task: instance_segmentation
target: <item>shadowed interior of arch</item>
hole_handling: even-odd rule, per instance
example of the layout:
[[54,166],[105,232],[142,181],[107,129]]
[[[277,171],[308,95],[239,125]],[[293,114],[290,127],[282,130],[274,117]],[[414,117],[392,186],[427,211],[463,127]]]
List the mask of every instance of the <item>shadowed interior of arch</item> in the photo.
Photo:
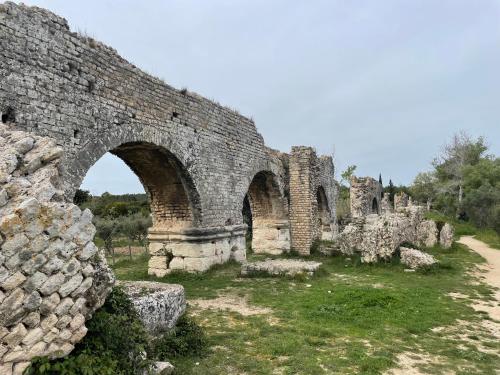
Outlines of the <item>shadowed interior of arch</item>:
[[[289,227],[286,201],[282,196],[274,175],[270,172],[265,171],[261,171],[254,176],[244,200],[242,213],[244,222],[248,225],[247,241],[252,240],[252,248],[255,252],[280,253],[284,250],[288,250],[289,246]],[[283,241],[288,242],[288,244],[284,246]]]
[[[174,155],[164,148],[149,143],[135,142],[122,144],[109,152],[122,160],[134,173],[140,181],[149,198],[153,222],[153,229],[174,230],[196,226],[200,219],[200,200],[193,182],[184,166]],[[116,173],[116,171],[109,171],[109,173]]]
[[372,203],[371,211],[373,214],[377,214],[379,213],[378,202],[376,198],[373,198]]

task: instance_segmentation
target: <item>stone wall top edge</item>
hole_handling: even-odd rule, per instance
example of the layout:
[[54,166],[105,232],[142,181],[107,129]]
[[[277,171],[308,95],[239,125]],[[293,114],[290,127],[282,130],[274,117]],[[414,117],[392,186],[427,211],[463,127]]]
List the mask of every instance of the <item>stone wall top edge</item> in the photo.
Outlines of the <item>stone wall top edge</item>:
[[188,100],[196,101],[200,104],[206,104],[226,115],[236,118],[240,121],[250,124],[255,127],[255,123],[253,119],[243,115],[234,109],[207,98],[197,93],[184,89],[178,89],[166,83],[163,79],[146,72],[129,61],[120,55],[117,50],[91,37],[84,35],[77,31],[72,31],[66,19],[56,14],[49,10],[39,7],[26,5],[22,3],[18,4],[9,1],[4,3],[0,3],[0,7],[4,8],[3,12],[6,12],[12,18],[19,18],[20,13],[28,17],[30,22],[43,24],[49,21],[64,27],[60,31],[65,32],[76,41],[87,48],[97,48],[102,52],[108,55],[108,58],[113,59],[122,63],[127,66],[129,70],[141,76],[141,79],[145,79],[157,85],[160,85],[169,90],[175,91],[179,95],[185,96]]

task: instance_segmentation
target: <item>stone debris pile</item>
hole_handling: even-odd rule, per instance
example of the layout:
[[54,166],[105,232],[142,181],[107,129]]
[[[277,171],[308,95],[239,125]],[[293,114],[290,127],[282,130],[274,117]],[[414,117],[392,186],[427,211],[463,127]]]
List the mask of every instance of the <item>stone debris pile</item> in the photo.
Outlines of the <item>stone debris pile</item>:
[[400,208],[394,212],[386,212],[381,215],[373,214],[354,218],[334,240],[334,248],[344,254],[349,255],[360,253],[362,262],[375,262],[391,258],[401,245],[407,243],[430,248],[439,242],[445,249],[451,247],[454,235],[452,226],[446,223],[439,233],[436,223],[431,220],[424,220],[425,207],[411,205]]
[[313,261],[308,261],[292,259],[267,259],[263,261],[243,263],[241,270],[241,274],[244,276],[261,273],[268,274],[274,276],[294,276],[302,274],[304,275],[311,276],[319,269],[322,263]]
[[178,320],[184,313],[186,306],[186,302],[184,289],[182,285],[143,281],[127,282],[120,281],[119,284],[124,290],[132,302],[135,309],[148,332],[153,335],[173,328]]
[[404,247],[400,247],[400,255],[401,263],[411,269],[414,269],[431,266],[437,263],[437,260],[431,255],[416,249]]

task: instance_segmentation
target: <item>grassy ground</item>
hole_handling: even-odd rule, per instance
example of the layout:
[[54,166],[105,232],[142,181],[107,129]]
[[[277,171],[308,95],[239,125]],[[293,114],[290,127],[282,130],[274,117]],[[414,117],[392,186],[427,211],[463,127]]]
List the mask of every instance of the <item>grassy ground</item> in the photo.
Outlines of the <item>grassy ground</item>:
[[460,221],[453,218],[448,217],[440,213],[434,211],[426,213],[426,216],[430,219],[437,221],[448,222],[452,224],[455,229],[455,233],[457,237],[463,235],[474,235],[477,239],[482,241],[486,243],[491,247],[498,249],[500,249],[500,236],[497,232],[492,229],[486,229],[478,228],[472,224],[468,222]]
[[[269,309],[267,314],[245,316],[233,311],[213,309],[202,310],[193,305],[187,310],[207,331],[210,342],[210,352],[202,358],[185,358],[173,360],[177,374],[379,374],[396,365],[398,356],[403,353],[411,360],[423,360],[420,366],[426,373],[442,374],[445,369],[461,374],[493,374],[500,366],[500,343],[485,331],[477,328],[488,317],[473,310],[469,305],[471,299],[492,299],[492,291],[482,284],[475,282],[467,269],[484,260],[461,245],[456,244],[449,250],[433,249],[429,251],[443,261],[441,267],[422,272],[409,273],[398,263],[371,265],[361,264],[357,258],[332,257],[328,258],[313,257],[323,263],[322,275],[307,279],[267,278],[239,278],[239,265],[232,263],[218,267],[204,274],[175,274],[167,276],[159,281],[184,284],[188,301],[228,296],[254,307]],[[116,262],[115,271],[119,279],[138,280],[144,279],[159,280],[147,277],[147,256],[140,256],[130,260],[125,258]],[[448,293],[458,293],[466,298],[454,300]]]

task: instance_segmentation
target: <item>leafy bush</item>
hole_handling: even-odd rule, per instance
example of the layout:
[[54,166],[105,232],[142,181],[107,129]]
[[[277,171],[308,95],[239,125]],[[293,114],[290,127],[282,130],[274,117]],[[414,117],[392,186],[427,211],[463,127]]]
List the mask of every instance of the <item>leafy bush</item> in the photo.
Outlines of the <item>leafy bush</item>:
[[166,361],[175,357],[190,356],[200,356],[205,353],[207,345],[207,339],[201,327],[195,323],[192,319],[185,315],[183,315],[179,320],[175,328],[170,332],[165,333],[163,336],[155,340],[152,345],[152,354],[157,360]]
[[109,374],[128,375],[135,375],[142,372],[150,367],[151,362],[145,358],[148,347],[148,337],[141,322],[138,318],[130,300],[120,287],[115,287],[103,307],[96,312],[92,319],[87,322],[88,333],[71,354],[64,358],[53,360],[42,358],[35,359],[24,374],[31,375],[45,374],[80,375],[105,375]]
[[117,362],[111,358],[101,357],[86,353],[81,353],[77,355],[72,355],[60,360],[50,360],[45,357],[41,358],[36,358],[24,372],[25,375],[81,375],[107,375],[124,374],[118,370]]

